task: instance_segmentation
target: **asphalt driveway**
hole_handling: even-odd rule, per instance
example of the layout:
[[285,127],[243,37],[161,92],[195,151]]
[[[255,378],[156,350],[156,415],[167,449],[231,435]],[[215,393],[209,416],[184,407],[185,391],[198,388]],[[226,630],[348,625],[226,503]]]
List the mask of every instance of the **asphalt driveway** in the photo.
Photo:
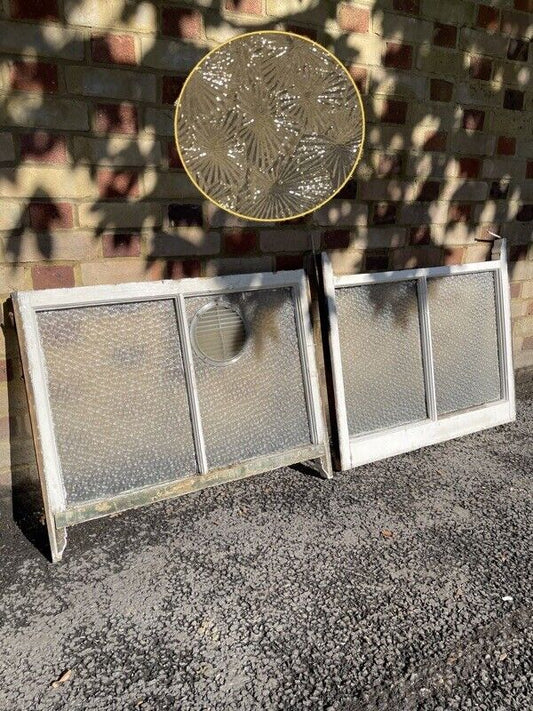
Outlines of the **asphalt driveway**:
[[9,711],[140,709],[153,711],[291,709],[447,711],[451,709],[521,710],[533,707],[532,547],[533,543],[533,373],[519,378],[518,422],[345,473],[328,483],[293,467],[71,529],[63,563],[52,567],[38,549],[43,532],[35,514],[14,524],[10,499],[4,497],[0,530],[0,708]]

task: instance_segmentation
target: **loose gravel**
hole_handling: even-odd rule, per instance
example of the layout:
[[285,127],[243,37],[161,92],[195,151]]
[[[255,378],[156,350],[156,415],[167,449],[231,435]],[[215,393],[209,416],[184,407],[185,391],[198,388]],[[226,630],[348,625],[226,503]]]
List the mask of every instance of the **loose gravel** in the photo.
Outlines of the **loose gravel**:
[[517,422],[338,475],[329,483],[293,467],[72,528],[64,561],[56,567],[47,562],[34,544],[42,539],[42,527],[22,521],[31,542],[12,520],[11,501],[4,499],[1,522],[0,619],[0,708],[7,711],[186,710],[324,709],[344,711],[448,711],[452,709],[503,711],[533,709],[532,547],[533,497],[533,374],[520,378]]

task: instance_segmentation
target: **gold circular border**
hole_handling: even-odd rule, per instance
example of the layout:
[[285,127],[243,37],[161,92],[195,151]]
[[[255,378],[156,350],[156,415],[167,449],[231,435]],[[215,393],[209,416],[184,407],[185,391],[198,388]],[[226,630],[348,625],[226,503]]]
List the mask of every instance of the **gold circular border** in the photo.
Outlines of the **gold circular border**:
[[[360,92],[351,74],[338,58],[330,51],[317,42],[299,34],[280,30],[258,30],[233,37],[209,51],[191,70],[184,83],[177,100],[174,118],[174,138],[179,157],[186,173],[193,184],[204,197],[219,208],[241,219],[259,222],[280,222],[299,218],[319,209],[335,197],[352,177],[361,157],[365,139],[365,114]],[[239,213],[226,207],[209,196],[198,184],[187,167],[180,149],[178,137],[178,118],[182,97],[190,79],[208,57],[226,45],[242,38],[259,34],[279,34],[294,37],[316,46],[321,50],[327,53],[341,68],[347,76],[352,84],[360,107],[362,120],[362,134],[360,147],[352,168],[343,183],[327,198],[310,209],[289,217],[267,218],[257,218]]]

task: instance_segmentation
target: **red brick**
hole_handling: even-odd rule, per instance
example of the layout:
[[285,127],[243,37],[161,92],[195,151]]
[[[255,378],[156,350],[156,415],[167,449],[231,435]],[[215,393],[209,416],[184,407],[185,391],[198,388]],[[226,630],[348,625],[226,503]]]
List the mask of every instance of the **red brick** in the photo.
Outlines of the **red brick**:
[[326,248],[333,249],[345,249],[349,247],[350,243],[350,230],[337,229],[335,230],[329,230],[324,233],[324,244]]
[[510,89],[506,89],[504,94],[504,98],[503,107],[507,109],[514,110],[522,110],[524,101],[524,92],[518,90]]
[[165,104],[174,104],[180,93],[185,81],[185,77],[175,76],[164,76],[162,80],[162,102]]
[[10,84],[11,88],[15,90],[51,92],[57,92],[58,86],[57,65],[43,62],[25,61],[15,61],[11,69]]
[[32,280],[34,289],[40,289],[64,287],[72,287],[75,283],[73,267],[64,265],[40,265],[32,268]]
[[119,198],[129,196],[137,197],[139,195],[138,174],[137,172],[125,170],[116,171],[109,169],[100,169],[97,174],[97,182],[100,198]]
[[525,338],[522,344],[522,350],[533,350],[533,336],[529,336]]
[[510,38],[509,43],[507,54],[507,58],[513,61],[520,61],[525,62],[528,60],[529,44],[528,40],[519,39],[515,38]]
[[500,10],[497,8],[486,5],[480,5],[478,9],[477,20],[477,26],[488,30],[492,32],[497,31],[499,26]]
[[202,34],[202,16],[198,10],[192,9],[169,7],[162,8],[162,33],[165,35],[187,39],[199,38]]
[[302,254],[296,255],[280,255],[276,256],[276,271],[291,270],[299,269],[303,268],[304,258]]
[[450,25],[439,23],[435,23],[433,34],[433,44],[437,46],[446,47],[455,47],[457,40],[457,27]]
[[238,12],[246,14],[258,15],[262,14],[262,0],[225,0],[225,10],[232,12]]
[[308,38],[314,41],[318,40],[317,39],[317,30],[292,24],[286,24],[286,31],[295,34]]
[[528,222],[533,220],[533,204],[528,204],[522,206],[519,210],[516,219],[521,222]]
[[197,226],[199,227],[203,225],[203,220],[202,207],[200,204],[182,203],[172,203],[168,205],[168,222],[172,227],[189,226]]
[[66,140],[64,136],[55,135],[42,131],[35,131],[34,133],[28,134],[23,134],[20,136],[21,150],[21,159],[46,163],[52,163],[61,164],[67,162],[67,155]]
[[151,258],[147,258],[145,265],[145,275],[146,280],[155,281],[160,280],[166,278],[167,270],[167,264],[163,261]]
[[4,382],[12,380],[13,376],[13,364],[11,358],[6,360],[0,360],[0,382]]
[[402,156],[397,154],[392,155],[384,155],[380,157],[376,173],[380,177],[392,177],[401,174],[402,168]]
[[30,203],[29,208],[30,225],[34,230],[42,232],[55,229],[73,227],[73,213],[71,203],[58,202],[36,203]]
[[368,69],[354,65],[349,67],[349,71],[357,87],[362,94],[366,93],[367,87]]
[[440,192],[440,183],[436,181],[431,181],[427,180],[422,183],[419,192],[416,199],[418,201],[430,201],[437,200]]
[[444,265],[457,265],[462,263],[464,252],[464,248],[460,247],[455,247],[453,248],[445,248],[444,253]]
[[526,170],[526,179],[533,179],[533,160],[529,160],[527,163]]
[[452,98],[453,88],[453,83],[445,80],[437,79],[431,79],[430,88],[430,100],[435,101],[450,102]]
[[184,170],[175,142],[172,141],[168,143],[167,147],[168,165],[169,168]]
[[516,138],[512,137],[499,136],[497,144],[497,154],[502,155],[514,155],[516,150]]
[[436,132],[430,132],[432,131],[426,133],[425,140],[423,148],[428,151],[446,151],[447,136],[447,132],[442,131]]
[[95,131],[103,133],[111,133],[136,134],[138,131],[138,125],[137,110],[135,106],[127,103],[119,104],[97,104],[95,115]]
[[407,103],[408,102],[388,99],[385,100],[383,110],[380,116],[380,120],[385,123],[401,124],[405,124],[407,111]]
[[521,11],[533,13],[533,0],[514,0],[514,8]]
[[379,225],[394,224],[396,220],[397,209],[397,205],[393,203],[378,203],[374,205],[373,222],[374,225]]
[[56,21],[60,20],[57,0],[11,0],[10,5],[10,15],[13,19],[26,20],[49,20]]
[[129,35],[120,35],[111,34],[102,36],[93,36],[91,39],[91,53],[93,61],[101,63],[109,63],[127,65],[132,65],[136,64],[135,45],[133,36]]
[[470,60],[469,74],[471,78],[482,80],[490,80],[492,71],[492,60],[486,57],[472,56]]
[[411,69],[412,65],[412,46],[398,43],[386,42],[386,50],[383,61],[385,66],[400,69]]
[[139,234],[113,234],[109,233],[102,235],[103,257],[136,257],[140,256],[141,248],[141,239]]
[[190,277],[199,277],[201,274],[201,264],[199,260],[193,259],[188,259],[184,260],[169,260],[166,262],[165,277],[171,279],[178,279]]
[[520,297],[521,291],[521,283],[511,283],[510,287],[511,297],[511,298],[516,299]]
[[458,161],[459,164],[458,169],[458,177],[465,178],[474,178],[478,177],[480,169],[480,165],[481,161],[477,158],[460,158]]
[[394,0],[393,5],[394,10],[407,13],[414,14],[419,14],[420,0]]
[[411,228],[410,232],[410,236],[409,240],[411,245],[426,245],[431,243],[431,229],[429,225],[423,225]]
[[484,111],[472,109],[464,109],[463,112],[463,128],[471,130],[481,131],[483,128],[485,115]]
[[363,33],[367,33],[369,29],[370,14],[368,9],[355,7],[342,3],[340,6],[338,13],[338,22],[340,29],[346,32]]
[[448,215],[448,220],[452,222],[468,222],[470,219],[472,206],[469,204],[451,203],[449,208]]
[[257,232],[250,230],[239,230],[237,229],[229,231],[224,234],[224,250],[226,254],[236,256],[245,254],[256,251],[258,247]]
[[387,270],[389,265],[389,255],[387,251],[383,250],[384,251],[370,251],[365,254],[365,269],[368,271],[380,271]]

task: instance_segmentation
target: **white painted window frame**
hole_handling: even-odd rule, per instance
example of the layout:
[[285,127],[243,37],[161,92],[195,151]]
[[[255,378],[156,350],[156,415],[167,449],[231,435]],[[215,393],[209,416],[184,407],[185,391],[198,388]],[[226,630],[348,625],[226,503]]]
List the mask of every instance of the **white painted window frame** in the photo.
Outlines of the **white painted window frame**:
[[[499,239],[494,244],[491,261],[480,263],[372,273],[344,276],[335,276],[327,253],[322,255],[324,293],[327,301],[329,324],[328,344],[331,356],[334,402],[338,433],[340,467],[345,470],[511,421],[516,418],[512,350],[510,293],[505,240]],[[427,419],[352,437],[349,432],[343,377],[338,320],[334,293],[341,288],[372,284],[388,283],[416,280],[419,307],[421,342],[428,415]],[[498,401],[437,417],[437,411],[427,287],[427,278],[484,272],[494,272],[498,348],[502,398]]]
[[[12,297],[28,398],[29,409],[53,562],[60,561],[66,545],[66,526],[150,503],[303,461],[320,460],[318,468],[323,476],[330,478],[331,470],[328,434],[324,424],[310,313],[308,281],[303,270],[204,278],[55,289],[13,293]],[[184,368],[198,469],[196,475],[168,483],[144,487],[105,499],[74,505],[67,505],[53,425],[46,375],[45,358],[40,342],[37,315],[38,311],[159,300],[174,300],[177,318],[177,328],[181,339]],[[244,291],[257,291],[284,287],[292,288],[296,319],[296,325],[311,441],[308,445],[287,451],[247,460],[228,467],[210,469],[208,465],[185,302],[187,296],[214,296]]]

